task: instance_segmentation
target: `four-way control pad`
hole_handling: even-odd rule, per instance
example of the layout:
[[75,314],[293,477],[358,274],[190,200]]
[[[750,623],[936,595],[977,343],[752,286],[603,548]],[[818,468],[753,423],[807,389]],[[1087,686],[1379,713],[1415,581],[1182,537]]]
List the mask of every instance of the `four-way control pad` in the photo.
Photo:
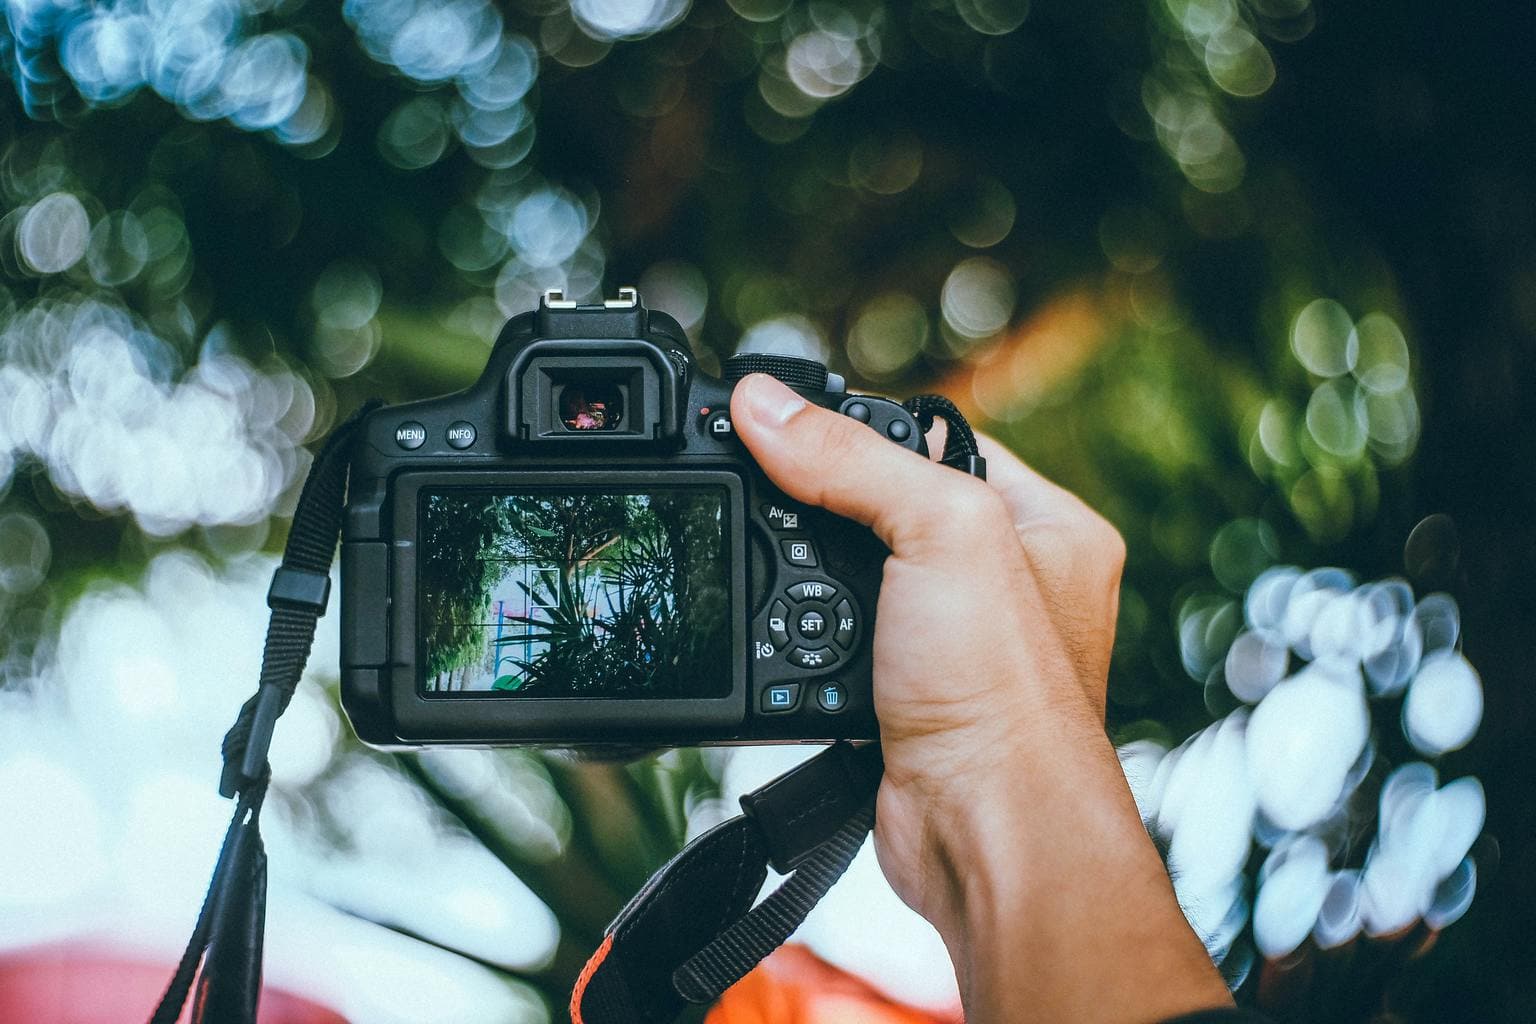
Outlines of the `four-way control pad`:
[[[852,657],[861,635],[861,624],[853,603],[841,586],[827,579],[807,579],[786,586],[770,600],[766,620],[754,644],[755,663],[766,668],[777,665],[789,669],[789,679],[811,676],[839,669]],[[816,701],[800,701],[798,683],[774,682],[763,689],[758,708],[769,714],[793,711],[805,707],[825,713],[839,713],[846,704],[846,689],[834,679],[812,685],[817,693]],[[776,678],[784,678],[783,673],[771,673]]]

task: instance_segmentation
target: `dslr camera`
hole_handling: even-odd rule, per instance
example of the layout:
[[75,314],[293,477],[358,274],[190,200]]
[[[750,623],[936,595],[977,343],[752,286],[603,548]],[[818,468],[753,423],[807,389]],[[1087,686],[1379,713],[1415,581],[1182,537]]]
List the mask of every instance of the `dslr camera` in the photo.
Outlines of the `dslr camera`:
[[681,326],[664,312],[646,309],[633,288],[615,300],[584,306],[550,291],[537,308],[506,323],[476,384],[454,395],[377,409],[363,422],[352,458],[341,545],[341,693],[358,737],[376,746],[533,744],[582,747],[874,739],[870,641],[886,548],[863,526],[787,499],[761,471],[732,428],[729,403],[735,382],[752,372],[768,372],[818,405],[852,418],[895,443],[926,456],[923,433],[913,415],[892,400],[847,393],[843,379],[812,360],[753,353],[729,359],[719,380],[698,371]]

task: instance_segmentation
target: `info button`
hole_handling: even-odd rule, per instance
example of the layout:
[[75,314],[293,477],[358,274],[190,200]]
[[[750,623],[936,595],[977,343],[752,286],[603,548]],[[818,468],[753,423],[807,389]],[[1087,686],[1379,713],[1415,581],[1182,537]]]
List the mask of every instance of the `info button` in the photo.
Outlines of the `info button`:
[[460,450],[467,449],[473,445],[477,437],[476,427],[467,421],[456,421],[447,428],[445,436],[447,442],[452,448]]

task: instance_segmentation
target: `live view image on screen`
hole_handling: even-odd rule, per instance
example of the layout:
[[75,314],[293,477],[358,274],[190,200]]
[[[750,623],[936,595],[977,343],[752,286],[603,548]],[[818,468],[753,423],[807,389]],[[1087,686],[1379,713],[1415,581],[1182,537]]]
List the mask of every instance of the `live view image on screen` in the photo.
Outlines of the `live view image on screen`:
[[418,600],[420,688],[430,695],[614,698],[696,698],[725,696],[731,690],[730,567],[726,544],[726,490],[712,487],[676,487],[633,492],[496,492],[448,489],[421,495]]

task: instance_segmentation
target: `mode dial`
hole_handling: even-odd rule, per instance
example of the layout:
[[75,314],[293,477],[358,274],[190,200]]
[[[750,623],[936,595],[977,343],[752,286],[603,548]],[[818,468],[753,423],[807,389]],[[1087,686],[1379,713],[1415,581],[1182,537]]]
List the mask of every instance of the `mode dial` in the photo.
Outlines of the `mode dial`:
[[822,391],[827,389],[828,369],[817,361],[796,357],[757,353],[748,353],[731,357],[723,364],[722,373],[725,380],[733,383],[752,373],[766,373],[792,388]]

